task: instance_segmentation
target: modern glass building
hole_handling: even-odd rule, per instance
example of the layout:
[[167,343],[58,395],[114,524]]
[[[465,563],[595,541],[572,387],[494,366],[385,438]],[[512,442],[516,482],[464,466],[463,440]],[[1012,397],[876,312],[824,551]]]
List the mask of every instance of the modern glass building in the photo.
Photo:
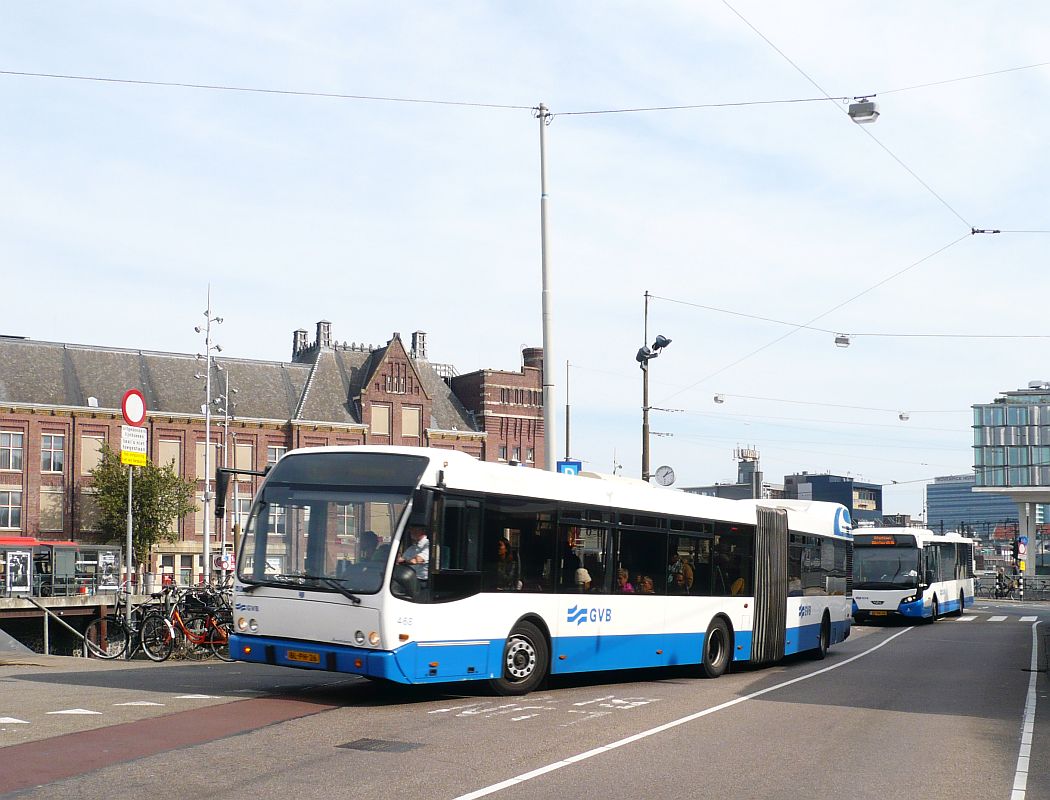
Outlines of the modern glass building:
[[977,479],[971,474],[936,477],[933,483],[926,485],[926,515],[928,527],[935,531],[966,531],[986,540],[998,525],[1017,523],[1019,518],[1017,504],[1007,495],[972,492]]
[[974,462],[977,487],[1019,487],[1050,486],[1050,383],[1031,382],[1028,389],[1005,392],[992,403],[974,405]]
[[1046,541],[1041,535],[1040,522],[1046,518],[1047,505],[1050,501],[1050,381],[1033,381],[1028,384],[1028,388],[1004,392],[991,403],[974,404],[973,410],[975,493],[1006,495],[1017,505],[1021,539],[1025,541],[1026,552],[1019,556],[1019,567],[1022,572],[1044,571],[1049,568],[1044,553]]

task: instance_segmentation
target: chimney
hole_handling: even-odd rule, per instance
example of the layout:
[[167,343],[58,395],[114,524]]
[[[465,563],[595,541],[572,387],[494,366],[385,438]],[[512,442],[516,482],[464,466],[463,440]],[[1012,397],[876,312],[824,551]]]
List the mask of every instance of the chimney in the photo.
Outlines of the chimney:
[[426,337],[426,333],[422,331],[417,331],[412,333],[412,337],[411,356],[416,359],[427,360]]
[[527,347],[522,350],[523,364],[526,368],[530,367],[542,370],[543,364],[543,347]]
[[308,345],[307,338],[307,330],[300,328],[293,332],[293,348],[292,357],[293,361],[297,358],[302,351],[306,349]]
[[331,322],[325,320],[317,322],[317,339],[316,343],[319,348],[326,348],[330,349],[332,347],[331,326]]

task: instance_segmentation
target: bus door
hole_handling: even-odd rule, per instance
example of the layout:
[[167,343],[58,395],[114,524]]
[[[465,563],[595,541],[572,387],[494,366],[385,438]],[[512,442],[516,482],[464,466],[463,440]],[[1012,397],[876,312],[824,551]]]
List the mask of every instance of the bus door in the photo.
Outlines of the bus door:
[[785,654],[788,572],[788,523],[786,510],[758,507],[757,512],[757,525],[755,541],[754,571],[755,602],[751,662],[758,664],[779,661]]

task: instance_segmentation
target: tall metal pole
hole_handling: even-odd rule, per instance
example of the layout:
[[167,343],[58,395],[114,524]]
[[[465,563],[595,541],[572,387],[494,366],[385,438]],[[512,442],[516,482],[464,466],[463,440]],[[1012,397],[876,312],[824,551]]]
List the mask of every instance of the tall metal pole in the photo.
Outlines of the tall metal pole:
[[206,362],[206,392],[205,415],[205,472],[203,506],[204,517],[203,522],[203,580],[205,584],[210,584],[210,514],[209,510],[210,500],[210,479],[211,465],[210,461],[211,445],[210,430],[211,416],[211,369],[210,316],[210,295],[209,302],[206,342],[207,349]]
[[568,360],[566,362],[566,385],[565,424],[565,459],[567,462],[570,458],[570,413],[569,390],[569,370],[570,364]]
[[125,560],[126,564],[127,600],[125,609],[126,621],[130,631],[132,606],[131,597],[132,593],[131,580],[133,565],[133,529],[132,512],[133,478],[134,466],[128,464],[128,507],[126,533],[126,544],[127,552]]
[[[649,364],[646,360],[640,363],[643,372],[642,425],[642,441],[641,476],[644,481],[648,481],[650,477],[650,439],[649,416]],[[647,346],[648,340],[648,303],[649,295],[646,290],[644,302],[643,329],[643,346]]]
[[[224,417],[223,444],[223,467],[229,468],[228,446],[229,442],[230,398],[229,375],[228,367],[225,370],[225,384],[224,405],[223,409]],[[227,516],[224,503],[224,513],[222,521],[221,542],[221,551],[224,557],[226,553],[227,537]]]
[[545,461],[547,471],[556,471],[555,389],[553,375],[554,357],[551,318],[551,293],[549,261],[548,210],[546,147],[546,128],[552,118],[546,104],[540,103],[537,110],[540,131],[541,213],[542,310],[543,358],[542,378]]

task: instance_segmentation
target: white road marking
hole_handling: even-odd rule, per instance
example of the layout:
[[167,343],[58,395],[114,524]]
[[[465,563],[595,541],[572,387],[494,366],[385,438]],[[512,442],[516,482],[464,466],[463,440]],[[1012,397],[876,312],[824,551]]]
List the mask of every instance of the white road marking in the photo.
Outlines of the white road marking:
[[965,616],[957,618],[957,622],[965,622],[974,621],[976,618],[976,616]]
[[1037,700],[1036,687],[1036,681],[1038,674],[1038,651],[1037,628],[1040,623],[1036,621],[1032,626],[1032,652],[1029,671],[1030,675],[1027,695],[1022,722],[1022,737],[1011,795],[1011,800],[1025,800],[1028,775],[1030,763],[1032,737],[1034,732],[1034,726]]
[[117,703],[113,706],[163,706],[164,704],[155,702],[145,701],[135,701],[133,702]]
[[614,699],[616,695],[610,695],[586,701],[573,703],[573,705],[578,707],[610,700]]
[[202,694],[190,694],[178,696],[174,699],[221,699],[217,696],[208,695]]
[[1007,616],[998,615],[998,616],[989,617],[988,622],[1001,622],[1006,620]]
[[71,709],[49,712],[45,712],[49,715],[100,715],[102,712],[77,708],[78,709]]
[[1023,616],[1020,618],[1020,622],[1037,622],[1039,617],[1035,616]]
[[[841,662],[807,674],[700,711],[642,732],[547,765],[496,784],[491,785],[460,796],[453,800],[473,800],[528,781],[543,775],[663,732],[775,691],[840,668],[876,651],[912,629],[907,628],[889,637],[871,648]],[[1024,800],[1023,796],[1010,800]],[[1035,674],[1033,670],[1033,683]]]
[[26,721],[10,717],[0,717],[0,724],[30,724]]

